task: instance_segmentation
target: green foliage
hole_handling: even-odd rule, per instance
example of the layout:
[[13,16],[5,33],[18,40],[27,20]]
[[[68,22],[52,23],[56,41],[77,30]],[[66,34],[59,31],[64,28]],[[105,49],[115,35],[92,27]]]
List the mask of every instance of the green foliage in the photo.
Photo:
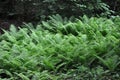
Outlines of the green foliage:
[[[62,0],[15,0],[9,1],[11,0],[7,1],[6,0],[4,1],[0,1],[0,6],[2,3],[2,6],[0,10],[1,10],[0,13],[5,13],[10,16],[14,16],[14,15],[18,14],[19,17],[22,14],[25,20],[26,20],[26,17],[29,21],[31,20],[35,18],[35,19],[42,20],[46,19],[49,15],[58,14],[59,14],[65,17],[65,16],[67,17],[74,16],[76,17],[85,15],[90,16],[99,16],[97,15],[106,16],[110,16],[113,11],[115,10],[110,10],[108,5],[104,2],[101,0],[64,0],[66,1]],[[5,3],[6,2],[8,3]]]
[[[42,6],[45,6],[45,8],[43,7],[43,9],[41,8],[40,8],[37,16],[43,18],[45,18],[46,15],[60,14],[60,15],[68,17],[72,16],[76,16],[76,17],[84,15],[93,16],[101,15],[102,16],[107,16],[112,15],[110,14],[114,12],[113,11],[109,9],[109,6],[101,0],[64,0],[66,1],[58,0],[43,0],[43,4],[45,5],[42,5]],[[41,5],[40,4],[38,5],[41,6]],[[50,12],[45,12],[48,11]]]
[[35,28],[31,23],[23,25],[23,28],[16,29],[14,25],[11,25],[10,30],[11,31],[5,31],[4,29],[4,34],[0,35],[0,68],[0,78],[2,79],[17,80],[65,80],[69,79],[74,80],[80,80],[78,79],[85,80],[83,79],[90,80],[104,80],[108,79],[119,80],[120,75],[119,71],[120,59],[120,53],[119,55],[120,47],[120,25],[119,23],[120,17],[115,17],[111,19],[93,17],[89,18],[86,16],[84,16],[79,19],[77,19],[73,20],[73,18],[67,19],[69,18],[63,18],[59,15],[53,15],[55,16],[50,16],[50,20],[46,21],[47,22],[43,21],[40,25],[39,23]]
[[110,6],[110,10],[111,8],[114,12],[115,11],[116,16],[117,15],[120,15],[120,0],[109,0],[111,1],[101,0],[103,1]]

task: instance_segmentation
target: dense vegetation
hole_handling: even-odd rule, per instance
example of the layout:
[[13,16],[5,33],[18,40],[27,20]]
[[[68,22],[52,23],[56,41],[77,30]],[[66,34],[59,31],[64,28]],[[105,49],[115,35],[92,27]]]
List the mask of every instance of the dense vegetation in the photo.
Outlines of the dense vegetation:
[[14,25],[11,25],[10,30],[11,31],[6,31],[4,30],[5,33],[0,36],[0,79],[3,80],[120,80],[120,22],[120,18],[119,16],[113,17],[109,19],[105,18],[101,18],[93,17],[89,18],[85,16],[76,19],[71,17],[72,18],[63,18],[59,15],[53,15],[55,16],[50,16],[50,19],[46,21],[42,21],[42,23],[39,23],[36,27],[31,24],[32,23],[22,25],[18,30]]
[[120,0],[0,0],[0,80],[120,80]]
[[120,0],[108,0],[110,1],[102,0],[1,0],[0,3],[0,12],[1,16],[0,17],[6,18],[5,17],[9,18],[11,16],[15,18],[16,17],[23,18],[20,20],[30,21],[37,20],[39,20],[37,21],[46,19],[49,15],[58,14],[59,14],[65,17],[75,16],[76,17],[86,15],[91,17],[92,16],[106,16],[110,17],[112,15],[120,15]]

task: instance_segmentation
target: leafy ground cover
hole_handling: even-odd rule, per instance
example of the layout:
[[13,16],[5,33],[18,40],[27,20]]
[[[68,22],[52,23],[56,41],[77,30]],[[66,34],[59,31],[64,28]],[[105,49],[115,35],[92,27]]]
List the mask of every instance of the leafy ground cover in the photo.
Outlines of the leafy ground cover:
[[64,18],[58,15],[54,16],[51,16],[49,21],[44,21],[35,27],[31,24],[26,24],[22,26],[24,28],[19,28],[19,30],[16,29],[14,25],[11,25],[10,31],[4,31],[5,33],[1,35],[0,36],[0,79],[3,80],[120,80],[120,21],[120,17],[115,17],[110,19],[93,17],[89,18],[85,16],[82,17],[74,20],[71,17],[70,19]]

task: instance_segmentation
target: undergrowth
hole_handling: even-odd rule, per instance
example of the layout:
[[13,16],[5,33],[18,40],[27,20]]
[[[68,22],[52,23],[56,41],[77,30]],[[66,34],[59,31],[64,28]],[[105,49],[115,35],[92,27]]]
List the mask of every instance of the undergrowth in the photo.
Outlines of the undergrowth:
[[81,18],[74,20],[60,17],[62,16],[57,15],[55,16],[51,16],[49,20],[45,22],[44,20],[41,24],[38,24],[35,28],[31,23],[23,25],[23,28],[16,29],[15,25],[11,25],[10,30],[11,31],[5,31],[4,29],[4,34],[0,35],[0,79],[3,80],[119,80],[120,78],[120,26],[120,22],[119,24],[120,19],[119,17],[110,19],[102,18],[98,18],[94,17],[90,18],[84,16]]

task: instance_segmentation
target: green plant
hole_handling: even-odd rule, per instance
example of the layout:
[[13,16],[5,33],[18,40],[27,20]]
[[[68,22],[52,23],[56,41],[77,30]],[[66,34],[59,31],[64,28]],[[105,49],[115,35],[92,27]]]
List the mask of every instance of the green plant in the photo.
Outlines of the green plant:
[[11,30],[7,31],[4,30],[4,34],[0,35],[0,64],[1,62],[0,69],[0,78],[2,79],[17,80],[21,79],[30,80],[40,80],[38,79],[45,80],[49,79],[51,80],[55,80],[78,79],[85,80],[83,79],[90,80],[94,80],[101,79],[99,80],[112,79],[117,79],[119,80],[120,75],[119,71],[120,57],[119,51],[120,51],[119,45],[120,41],[119,42],[120,37],[119,30],[120,30],[119,17],[114,18],[110,19],[104,18],[99,18],[93,17],[89,18],[86,16],[73,20],[67,18],[63,18],[59,15],[53,15],[55,16],[51,16],[49,20],[45,22],[45,21],[35,27],[30,23],[22,26],[17,29],[16,29],[14,25],[11,25],[10,29]]
[[116,68],[116,66],[117,68],[120,63],[119,58],[117,55],[115,55],[108,58],[104,59],[100,58],[102,57],[96,56],[108,69],[109,67],[109,70],[114,71]]

